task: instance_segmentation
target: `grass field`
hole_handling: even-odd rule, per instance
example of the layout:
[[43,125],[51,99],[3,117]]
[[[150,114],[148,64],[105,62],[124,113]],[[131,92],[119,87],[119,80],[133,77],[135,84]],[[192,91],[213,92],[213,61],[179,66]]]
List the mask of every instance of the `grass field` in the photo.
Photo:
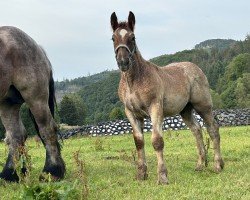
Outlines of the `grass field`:
[[[250,126],[236,127],[220,128],[221,137],[222,153],[225,163],[225,168],[222,173],[218,174],[214,173],[213,168],[213,152],[210,146],[208,155],[209,165],[201,172],[194,171],[197,156],[195,142],[194,138],[189,130],[177,131],[169,131],[164,133],[165,143],[165,158],[169,174],[170,185],[162,186],[156,185],[157,178],[156,169],[156,158],[150,140],[150,133],[145,133],[146,145],[146,154],[148,166],[148,180],[144,181],[139,181],[135,180],[136,167],[134,158],[136,158],[134,143],[131,135],[126,135],[107,137],[81,137],[64,140],[62,153],[67,166],[67,173],[64,181],[56,183],[51,182],[47,183],[41,183],[37,180],[44,163],[45,152],[42,146],[38,147],[36,143],[32,138],[27,141],[28,154],[31,156],[31,173],[23,180],[19,184],[7,183],[2,180],[0,182],[0,199],[32,199],[32,195],[37,194],[41,195],[36,199],[48,199],[47,194],[56,199],[56,196],[62,199],[99,199],[97,200],[129,199],[133,200],[140,199],[146,200],[157,199],[230,199],[250,199]],[[4,143],[0,143],[0,166],[4,164],[6,157],[6,147]],[[203,135],[206,139],[207,134]]]

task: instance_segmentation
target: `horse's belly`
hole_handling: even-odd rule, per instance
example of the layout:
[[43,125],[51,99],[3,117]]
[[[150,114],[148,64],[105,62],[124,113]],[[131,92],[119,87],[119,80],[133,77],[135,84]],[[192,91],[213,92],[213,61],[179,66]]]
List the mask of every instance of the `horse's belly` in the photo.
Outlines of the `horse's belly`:
[[165,99],[164,100],[163,110],[164,112],[164,117],[166,116],[170,116],[178,114],[182,111],[188,102],[188,98],[187,97],[179,96],[177,94],[177,96],[170,98],[172,97],[169,97]]

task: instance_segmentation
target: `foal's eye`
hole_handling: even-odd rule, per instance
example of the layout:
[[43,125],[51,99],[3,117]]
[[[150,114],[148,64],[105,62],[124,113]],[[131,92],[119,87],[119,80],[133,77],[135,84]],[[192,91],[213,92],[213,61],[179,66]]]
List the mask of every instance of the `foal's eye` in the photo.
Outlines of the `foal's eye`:
[[114,37],[113,37],[111,39],[114,43]]
[[135,37],[131,37],[133,38],[130,40],[135,41]]

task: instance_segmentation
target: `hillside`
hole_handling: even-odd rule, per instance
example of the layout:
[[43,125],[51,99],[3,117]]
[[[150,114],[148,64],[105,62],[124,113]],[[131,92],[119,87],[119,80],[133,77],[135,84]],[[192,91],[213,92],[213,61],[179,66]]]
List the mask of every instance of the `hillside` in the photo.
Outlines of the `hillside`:
[[[210,84],[215,108],[243,108],[249,105],[250,98],[247,94],[248,88],[249,71],[248,62],[250,54],[250,38],[248,35],[244,41],[222,40],[216,45],[210,50],[198,47],[194,49],[181,51],[170,55],[163,55],[151,59],[150,61],[160,66],[163,66],[173,62],[188,61],[195,63],[201,68],[206,75]],[[123,111],[122,104],[118,99],[117,91],[119,80],[119,72],[118,71],[107,71],[87,77],[83,77],[72,80],[64,80],[66,81],[56,83],[57,95],[60,100],[64,94],[76,92],[80,95],[87,109],[85,123],[89,123],[91,124],[110,120],[109,115],[112,110],[117,107],[121,108]],[[197,45],[205,46],[213,41],[215,45],[217,43],[213,40],[207,40]],[[236,79],[230,79],[224,76],[234,76],[234,71],[238,71],[237,74]],[[239,66],[242,69],[238,69]],[[230,89],[226,88],[230,86]]]
[[210,49],[215,48],[220,50],[224,50],[224,49],[228,48],[236,43],[236,41],[231,39],[209,39],[211,40],[206,40],[196,45],[195,44],[195,49]]
[[60,102],[62,98],[65,94],[74,93],[78,92],[80,89],[88,85],[93,84],[104,79],[108,78],[110,73],[112,73],[112,71],[110,71],[106,70],[106,71],[85,77],[81,77],[70,80],[67,79],[63,81],[57,81],[55,82],[56,92],[56,96],[57,102]]

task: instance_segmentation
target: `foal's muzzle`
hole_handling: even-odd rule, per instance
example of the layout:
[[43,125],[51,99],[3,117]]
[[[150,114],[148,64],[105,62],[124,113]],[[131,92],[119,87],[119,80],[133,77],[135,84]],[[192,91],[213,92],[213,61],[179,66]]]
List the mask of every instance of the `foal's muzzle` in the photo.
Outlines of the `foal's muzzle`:
[[120,44],[122,45],[118,45],[115,50],[116,58],[118,66],[120,69],[120,70],[124,72],[128,70],[132,64],[132,57],[134,52],[131,52],[127,45]]
[[117,60],[118,68],[119,66],[120,70],[124,72],[128,70],[130,65],[130,63],[129,59],[124,59],[126,60],[121,59],[123,60]]

